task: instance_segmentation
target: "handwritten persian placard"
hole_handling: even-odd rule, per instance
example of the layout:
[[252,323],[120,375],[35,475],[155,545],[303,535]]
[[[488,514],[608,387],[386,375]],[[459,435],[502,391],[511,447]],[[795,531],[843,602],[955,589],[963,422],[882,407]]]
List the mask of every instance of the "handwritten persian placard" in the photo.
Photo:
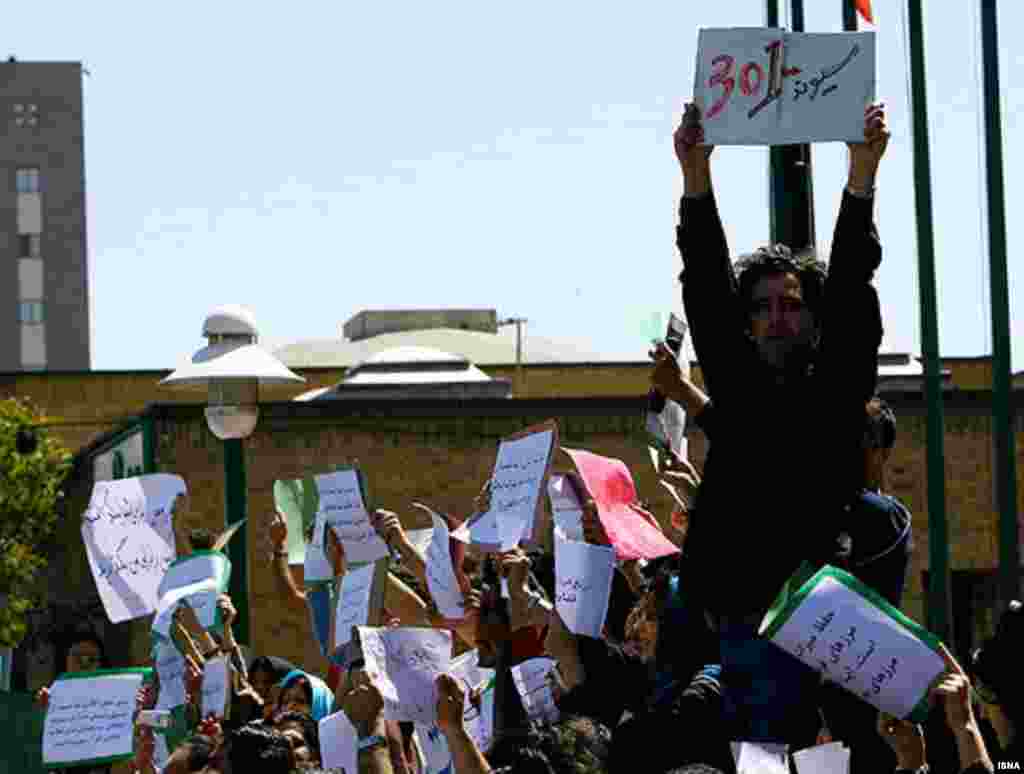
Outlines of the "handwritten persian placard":
[[171,510],[176,498],[186,492],[185,482],[178,475],[157,474],[112,481],[95,482],[89,505],[82,517],[81,534],[99,595],[109,619],[118,623],[154,613],[159,599],[157,591],[161,580],[176,556]]
[[438,675],[448,670],[451,660],[452,637],[449,631],[415,627],[387,628],[359,627],[358,631],[368,675],[381,692],[384,700],[384,717],[390,720],[409,721],[430,725],[435,724],[437,700],[435,682]]
[[473,649],[452,660],[448,673],[466,689],[463,717],[463,726],[480,751],[488,752],[494,740],[494,707],[496,670],[479,666],[479,652]]
[[343,710],[320,719],[319,724],[319,735],[322,763],[325,770],[339,771],[343,774],[358,774],[358,737],[356,729]]
[[572,476],[564,474],[552,474],[548,482],[548,493],[554,524],[568,540],[584,541],[582,504],[576,486],[572,480]]
[[319,499],[319,511],[329,528],[333,530],[344,548],[347,562],[351,564],[370,563],[389,556],[388,547],[370,523],[366,503],[364,482],[361,474],[356,468],[344,468],[332,473],[315,476]]
[[928,694],[931,683],[945,669],[937,638],[894,608],[881,596],[841,569],[826,566],[812,575],[803,567],[781,593],[761,625],[761,634],[781,648],[823,674],[826,679],[837,684],[879,709],[900,718],[922,723],[928,712]]
[[206,660],[204,665],[202,680],[202,717],[213,715],[220,719],[226,717],[230,699],[231,679],[231,670],[227,656],[220,656]]
[[387,562],[381,561],[348,570],[341,580],[336,596],[336,601],[332,618],[332,632],[331,653],[333,658],[341,657],[342,661],[347,659],[346,649],[351,640],[352,627],[375,625],[380,616],[384,598],[387,575]]
[[136,708],[136,694],[151,671],[146,668],[63,674],[51,686],[42,740],[42,755],[45,768],[59,768],[82,765],[97,765],[133,758],[134,716]]
[[490,508],[485,512],[476,514],[454,533],[457,539],[474,544],[484,551],[494,552],[511,550],[524,541],[539,543],[545,530],[543,501],[541,495],[550,470],[552,455],[558,441],[557,424],[553,419],[544,423],[528,428],[501,441],[490,483]]
[[511,667],[512,676],[528,717],[532,721],[550,724],[558,722],[560,713],[556,705],[552,688],[551,672],[557,666],[554,659],[543,657],[529,659]]
[[432,598],[442,616],[449,619],[462,619],[465,615],[464,597],[456,576],[452,560],[450,544],[450,534],[446,521],[428,507],[419,503],[412,503],[416,507],[425,511],[430,515],[433,525],[432,538],[425,552],[425,565],[428,588]]
[[615,567],[615,553],[614,548],[567,540],[555,532],[555,600],[557,612],[572,633],[600,639],[606,619]]
[[863,142],[864,112],[875,96],[875,33],[796,33],[767,28],[721,28],[700,30],[693,96],[702,110],[706,144],[773,145],[828,141]]
[[217,603],[218,596],[227,591],[231,573],[231,561],[220,551],[197,551],[174,562],[164,576],[158,589],[159,600],[152,627],[153,631],[165,638],[169,638],[174,612],[180,602],[185,601],[192,607],[200,624],[206,629],[215,629],[221,624]]
[[170,709],[184,705],[187,700],[185,682],[186,661],[183,654],[179,652],[173,641],[157,639],[153,648],[153,660],[158,678],[159,688],[156,705],[156,709]]

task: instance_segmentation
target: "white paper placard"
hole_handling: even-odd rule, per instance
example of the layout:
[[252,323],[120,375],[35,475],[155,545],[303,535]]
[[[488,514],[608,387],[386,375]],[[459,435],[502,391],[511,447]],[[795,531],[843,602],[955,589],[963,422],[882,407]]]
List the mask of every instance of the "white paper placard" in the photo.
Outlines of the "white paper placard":
[[136,708],[136,695],[142,684],[145,670],[110,670],[94,673],[65,675],[57,679],[51,687],[42,740],[42,753],[44,765],[51,767],[57,764],[76,765],[129,758],[133,755],[134,725],[133,719]]
[[154,744],[153,761],[156,771],[162,774],[170,756],[170,752],[168,746],[165,734],[154,730],[153,734]]
[[382,628],[358,627],[367,674],[380,691],[384,700],[384,718],[391,720],[417,722],[428,726],[435,724],[437,698],[435,682],[438,675],[448,670],[451,659],[452,637],[450,631],[422,628]]
[[584,541],[584,534],[582,525],[583,509],[575,488],[569,478],[563,474],[554,474],[548,480],[548,494],[550,502],[555,526],[561,530],[566,539],[576,541]]
[[348,570],[343,577],[338,593],[334,621],[334,651],[350,643],[352,626],[367,626],[370,608],[376,564],[368,564],[357,568]]
[[324,770],[339,771],[343,774],[359,774],[357,745],[358,741],[356,729],[342,710],[321,719],[318,724],[319,728],[320,750]]
[[795,608],[766,629],[771,642],[820,672],[828,680],[832,681],[881,710],[900,718],[906,718],[923,707],[932,681],[946,669],[942,657],[907,628],[901,625],[888,613],[830,574],[840,572],[829,567],[821,571],[810,592]]
[[358,472],[354,468],[315,476],[319,494],[319,510],[344,547],[346,560],[350,564],[370,563],[389,556],[388,548],[370,523]]
[[454,571],[449,541],[450,535],[446,522],[435,512],[426,506],[418,503],[412,504],[430,513],[433,525],[432,539],[425,553],[425,565],[428,588],[432,598],[442,616],[449,619],[462,619],[465,615],[464,598]]
[[159,691],[156,705],[156,709],[172,709],[185,704],[187,699],[185,681],[186,663],[185,658],[178,650],[173,641],[161,639],[154,644],[153,659],[159,682]]
[[229,662],[227,656],[219,656],[207,660],[204,665],[202,681],[202,717],[213,715],[219,718],[225,717],[229,699],[231,686]]
[[159,597],[157,591],[164,574],[175,560],[176,552],[171,509],[176,498],[187,491],[182,477],[168,474],[156,474],[112,481],[98,481],[94,485],[89,505],[82,517],[81,533],[97,590],[109,620],[118,623],[147,615],[155,612]]
[[511,667],[512,676],[529,719],[533,721],[551,724],[558,722],[560,714],[555,703],[550,675],[557,663],[554,659],[543,657],[529,659]]
[[555,564],[556,576],[555,599],[557,612],[569,630],[575,634],[599,638],[602,634],[607,613],[615,568],[615,549],[608,547],[567,540],[555,531]]
[[835,742],[816,746],[792,753],[797,774],[848,774],[849,770],[851,751],[840,742]]
[[219,551],[199,551],[175,561],[164,576],[158,589],[160,598],[152,627],[153,631],[169,639],[174,612],[181,601],[186,600],[193,609],[200,624],[206,629],[218,627],[217,597],[227,590],[230,578],[231,564],[227,557]]
[[788,745],[779,744],[745,741],[735,741],[730,744],[736,766],[737,774],[789,774],[788,757]]
[[452,756],[445,737],[437,726],[427,726],[420,724],[416,724],[416,735],[426,763],[426,770],[424,774],[452,774],[453,770]]
[[326,549],[326,520],[322,512],[318,512],[315,518],[312,534],[312,538],[305,548],[303,581],[305,585],[329,581],[333,578],[333,568],[327,556]]
[[708,144],[774,145],[829,141],[863,142],[864,112],[875,96],[875,33],[796,33],[767,28],[702,29],[699,35],[694,94],[702,112],[705,140]]

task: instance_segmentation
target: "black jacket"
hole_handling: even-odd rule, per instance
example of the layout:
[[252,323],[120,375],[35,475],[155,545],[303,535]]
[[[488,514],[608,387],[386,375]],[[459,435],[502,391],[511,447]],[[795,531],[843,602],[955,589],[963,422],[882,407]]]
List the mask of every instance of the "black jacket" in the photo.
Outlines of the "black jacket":
[[873,202],[844,193],[835,233],[820,319],[822,339],[807,374],[780,387],[761,363],[755,346],[748,336],[748,311],[742,303],[714,197],[683,198],[677,241],[683,260],[683,299],[698,362],[716,409],[714,433],[687,538],[687,565],[700,581],[685,584],[703,593],[703,603],[714,612],[747,615],[765,611],[788,576],[806,559],[814,561],[826,558],[838,534],[837,514],[860,487],[865,404],[874,393],[882,328],[878,296],[870,281],[881,260],[881,248],[872,219]]

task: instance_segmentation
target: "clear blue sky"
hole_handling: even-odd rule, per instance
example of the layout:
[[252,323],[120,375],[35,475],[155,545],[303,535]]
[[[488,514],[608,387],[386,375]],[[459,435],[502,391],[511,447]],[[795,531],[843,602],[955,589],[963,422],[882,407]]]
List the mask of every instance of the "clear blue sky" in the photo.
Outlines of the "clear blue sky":
[[[531,319],[527,333],[576,341],[611,358],[643,358],[652,317],[679,307],[678,258],[673,242],[679,179],[670,143],[674,122],[691,87],[698,27],[762,25],[762,0],[692,2],[521,2],[513,5],[461,2],[290,3],[286,4],[182,2],[158,5],[40,0],[4,8],[5,52],[26,60],[81,60],[92,74],[85,80],[86,150],[94,368],[168,368],[200,345],[204,314],[220,303],[241,303],[253,309],[267,345],[340,335],[340,324],[364,307],[486,306]],[[959,3],[931,3],[926,29],[942,355],[973,355],[991,352],[985,235],[976,0]],[[879,179],[878,218],[886,254],[879,278],[889,350],[919,352],[916,250],[903,0],[875,0],[880,96],[886,99],[893,138]],[[733,251],[750,249],[768,238],[766,150],[722,147],[715,154],[716,183]],[[1021,117],[1024,57],[1005,41],[1024,21],[1021,4],[1002,1],[1005,168],[1021,169]],[[845,148],[839,144],[814,146],[819,246],[827,247],[844,176]],[[1021,254],[1024,220],[1015,215],[1024,194],[1022,176],[1007,175],[1015,370],[1024,368]],[[839,0],[806,0],[808,31],[839,30]]]

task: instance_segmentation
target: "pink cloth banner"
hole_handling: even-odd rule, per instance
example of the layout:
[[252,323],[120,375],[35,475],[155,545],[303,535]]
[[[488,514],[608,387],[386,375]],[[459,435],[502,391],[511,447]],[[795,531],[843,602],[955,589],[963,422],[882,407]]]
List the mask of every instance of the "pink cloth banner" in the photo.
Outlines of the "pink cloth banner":
[[640,508],[633,479],[626,465],[619,460],[603,457],[584,450],[562,449],[571,457],[590,497],[594,499],[601,523],[620,560],[639,559],[652,559],[678,553],[680,549],[664,536],[660,530],[649,522]]

